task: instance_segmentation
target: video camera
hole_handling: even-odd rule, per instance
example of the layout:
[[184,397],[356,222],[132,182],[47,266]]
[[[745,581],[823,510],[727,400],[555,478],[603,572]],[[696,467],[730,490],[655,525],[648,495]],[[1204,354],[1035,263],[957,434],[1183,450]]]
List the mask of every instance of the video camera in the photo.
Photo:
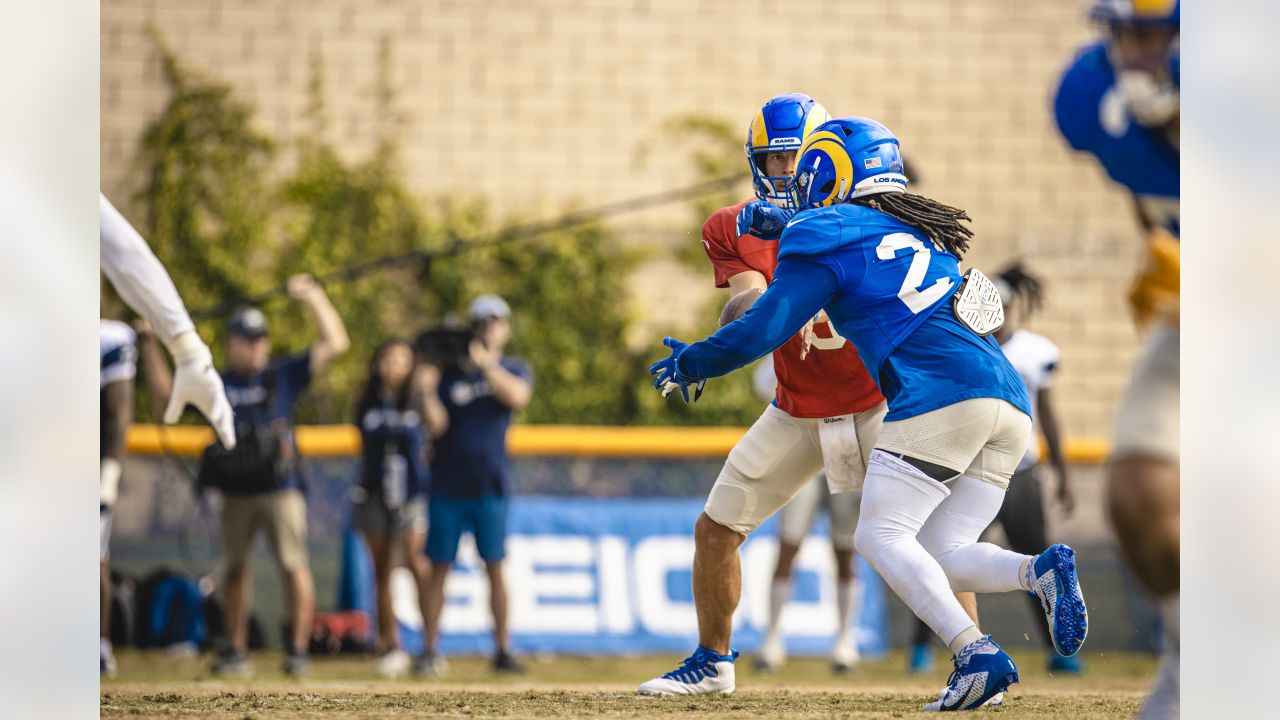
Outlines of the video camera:
[[493,318],[481,318],[465,324],[455,319],[447,319],[439,325],[425,330],[418,335],[414,343],[416,351],[422,360],[444,369],[460,369],[469,357],[469,349],[472,339],[478,339],[484,342],[484,334]]

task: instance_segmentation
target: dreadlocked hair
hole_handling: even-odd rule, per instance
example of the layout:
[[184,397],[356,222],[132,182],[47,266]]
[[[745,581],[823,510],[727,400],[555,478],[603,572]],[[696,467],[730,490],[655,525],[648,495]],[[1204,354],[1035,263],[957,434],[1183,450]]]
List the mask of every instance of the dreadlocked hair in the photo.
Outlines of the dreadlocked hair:
[[853,202],[867,206],[890,215],[919,230],[935,243],[960,259],[967,250],[974,231],[959,222],[971,220],[966,211],[946,205],[921,195],[904,192],[888,192],[853,199]]
[[1040,277],[1027,271],[1021,260],[1015,260],[998,273],[997,278],[1008,284],[1013,297],[1022,303],[1028,315],[1038,312],[1042,308],[1044,301],[1044,284]]

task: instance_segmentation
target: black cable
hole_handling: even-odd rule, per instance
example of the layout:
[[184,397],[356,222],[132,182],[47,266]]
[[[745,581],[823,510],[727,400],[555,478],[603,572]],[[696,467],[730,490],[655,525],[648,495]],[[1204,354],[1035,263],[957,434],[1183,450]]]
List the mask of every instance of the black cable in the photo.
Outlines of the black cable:
[[[400,254],[385,256],[347,266],[314,277],[318,282],[327,286],[353,281],[369,273],[389,267],[402,267],[409,263],[428,263],[432,258],[456,255],[466,251],[498,245],[517,240],[523,240],[614,216],[672,203],[684,201],[731,187],[743,179],[736,175],[704,181],[687,187],[607,204],[569,213],[553,220],[531,222],[506,228],[485,236],[470,238],[452,236],[452,241],[441,248],[428,250],[415,250]],[[245,304],[259,306],[286,294],[286,288],[278,287],[255,295],[230,299],[189,313],[194,321],[225,316],[237,307]]]
[[[162,477],[168,475],[168,470],[176,466],[180,475],[185,475],[191,490],[191,503],[186,517],[177,535],[179,560],[185,570],[198,578],[211,574],[214,569],[198,567],[212,561],[216,564],[217,551],[212,551],[204,558],[197,558],[193,550],[192,536],[197,520],[201,521],[208,537],[210,525],[210,509],[198,481],[196,473],[175,454],[167,441],[168,429],[163,423],[157,425],[163,468]],[[207,545],[211,548],[214,544],[211,539]]]

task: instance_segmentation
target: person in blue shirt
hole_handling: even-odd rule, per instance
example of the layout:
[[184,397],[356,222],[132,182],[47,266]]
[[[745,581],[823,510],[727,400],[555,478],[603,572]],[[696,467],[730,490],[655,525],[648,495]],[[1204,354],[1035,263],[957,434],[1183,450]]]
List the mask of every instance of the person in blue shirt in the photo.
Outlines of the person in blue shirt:
[[[1087,628],[1087,617],[1076,577],[1074,551],[1058,544],[1035,557],[1016,553],[977,540],[999,511],[1010,479],[1031,437],[1030,405],[1023,384],[991,335],[1003,317],[996,288],[980,274],[960,275],[959,263],[971,236],[965,212],[908,192],[898,140],[882,123],[854,116],[828,121],[807,136],[798,154],[793,192],[799,211],[783,230],[773,284],[747,313],[705,340],[689,345],[667,337],[671,355],[651,366],[656,388],[681,394],[756,360],[787,340],[823,309],[839,334],[851,341],[888,402],[888,412],[867,469],[854,545],[899,596],[953,650],[955,670],[948,687],[927,710],[973,709],[999,697],[1018,677],[1013,660],[976,626],[952,592],[1032,591],[1041,599],[1056,649],[1065,656],[1078,652]],[[701,647],[676,673],[695,676],[722,659]]]
[[432,564],[425,621],[427,652],[424,671],[439,676],[445,667],[438,649],[445,582],[463,532],[471,532],[489,578],[495,645],[494,669],[501,672],[519,672],[522,668],[511,654],[507,618],[507,598],[503,571],[509,498],[513,492],[512,468],[505,440],[514,413],[528,406],[532,396],[532,371],[524,361],[503,356],[503,349],[511,337],[510,307],[497,295],[482,295],[474,300],[468,312],[473,333],[467,356],[454,366],[442,368],[438,392],[448,416],[448,430],[436,440],[431,466],[427,555]]
[[1077,53],[1064,73],[1055,94],[1053,109],[1059,130],[1072,148],[1091,155],[1133,199],[1140,225],[1147,236],[1147,256],[1128,296],[1136,319],[1145,332],[1144,346],[1118,407],[1114,424],[1112,454],[1107,466],[1107,503],[1120,548],[1140,584],[1158,601],[1164,625],[1165,645],[1158,680],[1142,712],[1145,718],[1175,718],[1179,713],[1180,467],[1180,335],[1179,331],[1180,207],[1180,115],[1179,72],[1180,3],[1176,0],[1099,0],[1091,9],[1091,19],[1104,29],[1105,38],[1089,43]]
[[[265,315],[257,308],[244,308],[232,314],[227,327],[228,366],[220,373],[235,419],[236,447],[228,450],[219,440],[204,451],[199,474],[199,484],[219,490],[223,500],[220,512],[222,554],[226,569],[224,596],[228,643],[212,668],[218,675],[247,675],[253,672],[247,657],[249,611],[251,606],[250,555],[255,535],[264,530],[283,580],[287,612],[293,631],[285,650],[284,670],[291,675],[304,674],[314,607],[314,588],[307,545],[305,485],[292,426],[295,406],[314,378],[351,345],[342,321],[321,286],[309,274],[291,276],[287,286],[290,297],[306,305],[318,329],[319,337],[306,352],[271,360],[271,344]],[[167,376],[167,367],[152,342],[143,351],[150,354],[146,367],[149,376]]]
[[352,488],[352,526],[363,535],[373,560],[378,622],[378,658],[374,665],[378,675],[394,678],[410,670],[410,657],[401,649],[390,584],[395,546],[401,545],[406,565],[416,581],[421,609],[425,612],[425,599],[430,568],[424,550],[427,525],[426,500],[430,438],[442,435],[449,421],[437,393],[440,372],[434,367],[418,365],[413,346],[402,338],[391,338],[380,344],[370,360],[368,378],[356,404],[355,421],[361,435],[361,459],[358,483]]

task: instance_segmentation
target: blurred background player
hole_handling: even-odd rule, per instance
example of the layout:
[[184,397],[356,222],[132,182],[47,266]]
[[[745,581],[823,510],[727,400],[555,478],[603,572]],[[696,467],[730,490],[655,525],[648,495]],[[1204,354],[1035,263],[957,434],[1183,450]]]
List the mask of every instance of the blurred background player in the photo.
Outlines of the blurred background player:
[[[805,539],[811,531],[820,507],[827,510],[836,577],[837,629],[831,652],[832,669],[840,674],[853,669],[860,657],[854,632],[859,616],[860,585],[854,564],[853,536],[858,512],[859,492],[829,493],[824,472],[819,472],[777,514],[778,554],[771,582],[768,622],[756,667],[763,672],[776,671],[784,664],[786,657],[781,628],[781,617],[791,593],[793,565]],[[753,373],[753,384],[760,397],[771,399],[776,392],[777,382],[771,355],[760,362]]]
[[[300,274],[288,279],[288,295],[307,307],[320,335],[305,352],[271,360],[271,344],[265,315],[256,308],[242,308],[230,316],[227,327],[227,366],[222,375],[235,416],[236,445],[230,448],[219,440],[204,451],[199,472],[199,485],[219,490],[222,497],[220,517],[222,555],[226,572],[224,595],[228,647],[224,648],[212,668],[215,675],[251,675],[247,653],[249,616],[252,603],[250,564],[251,549],[260,529],[265,532],[285,588],[284,599],[291,630],[285,644],[284,670],[293,676],[306,672],[306,655],[314,611],[314,588],[307,545],[305,483],[293,431],[292,415],[301,395],[332,361],[349,349],[350,343],[343,322],[321,286],[310,275]],[[167,368],[151,344],[143,344],[148,377],[160,378],[159,387],[167,386]]]
[[429,565],[424,552],[427,523],[426,497],[430,440],[443,434],[449,420],[438,396],[439,370],[433,366],[419,366],[411,343],[395,337],[381,343],[370,360],[368,377],[355,408],[355,423],[360,430],[362,451],[359,481],[353,489],[352,523],[368,544],[374,567],[378,631],[376,671],[384,677],[395,677],[410,671],[410,658],[400,645],[398,624],[392,605],[391,576],[397,550],[416,581],[420,608],[425,614]]
[[444,672],[444,662],[439,653],[440,618],[445,602],[445,584],[463,532],[470,532],[486,568],[494,627],[495,654],[492,667],[498,672],[520,672],[523,668],[511,653],[506,585],[503,571],[510,497],[513,493],[513,473],[505,439],[514,413],[527,407],[532,398],[532,369],[523,359],[504,356],[505,345],[511,340],[510,306],[497,295],[481,295],[472,302],[469,313],[472,336],[465,356],[440,370],[438,395],[447,415],[447,428],[435,444],[431,467],[427,554],[432,564],[424,621],[426,650],[418,671],[437,676]]
[[119,321],[100,320],[100,581],[101,595],[100,646],[100,674],[113,678],[116,673],[116,664],[110,639],[110,623],[112,611],[112,587],[109,565],[109,543],[111,527],[111,512],[117,496],[125,447],[125,435],[133,414],[134,380],[136,373],[135,334],[129,326]]
[[671,355],[651,365],[656,387],[700,385],[757,359],[785,342],[824,307],[837,329],[856,344],[859,356],[870,361],[890,407],[868,463],[855,542],[857,548],[915,614],[927,620],[952,651],[954,668],[946,688],[926,710],[974,709],[1002,695],[1019,678],[1012,658],[980,630],[951,592],[1033,591],[1040,599],[1059,653],[1078,653],[1088,625],[1072,549],[1058,544],[1033,557],[977,541],[998,512],[1011,477],[1031,435],[1030,406],[1022,382],[989,334],[1004,321],[994,288],[981,274],[959,272],[959,258],[969,247],[966,212],[908,192],[897,136],[873,119],[852,117],[826,122],[807,136],[798,154],[793,192],[801,213],[788,223],[773,283],[749,312],[708,338],[691,346],[666,337]]
[[1146,329],[1145,344],[1116,413],[1112,455],[1108,468],[1108,505],[1123,556],[1141,584],[1158,601],[1165,629],[1165,645],[1158,679],[1143,712],[1149,718],[1177,717],[1179,704],[1179,560],[1180,556],[1179,441],[1179,336],[1178,323],[1180,190],[1179,179],[1179,2],[1175,0],[1107,0],[1094,5],[1090,17],[1105,28],[1106,38],[1083,48],[1065,72],[1053,105],[1059,129],[1073,148],[1093,155],[1111,178],[1131,192],[1140,224],[1148,234],[1148,257],[1130,295],[1138,322]]
[[[731,693],[736,686],[733,665],[738,653],[731,648],[732,617],[741,595],[741,570],[738,550],[748,534],[786,504],[826,465],[829,491],[849,492],[861,484],[866,462],[885,411],[884,401],[853,347],[833,331],[825,319],[811,317],[803,330],[794,334],[773,353],[778,388],[774,400],[731,451],[696,523],[693,589],[699,629],[699,647],[676,670],[641,684],[640,694],[700,694]],[[715,211],[702,227],[702,243],[713,267],[715,285],[735,295],[765,289],[772,280],[778,252],[778,225],[773,233],[747,234],[753,219],[742,211],[758,201],[779,209],[795,206],[791,193],[796,153],[806,135],[830,117],[825,108],[806,95],[795,93],[775,96],[759,110],[749,127],[745,149],[757,198]],[[852,609],[852,595],[841,610],[846,623]]]
[[191,405],[207,418],[220,439],[231,448],[235,443],[232,412],[221,379],[214,369],[210,350],[200,338],[170,277],[141,236],[104,196],[100,194],[100,267],[122,299],[151,325],[174,359],[175,367],[172,385],[163,422],[170,424],[177,422],[186,406]]

